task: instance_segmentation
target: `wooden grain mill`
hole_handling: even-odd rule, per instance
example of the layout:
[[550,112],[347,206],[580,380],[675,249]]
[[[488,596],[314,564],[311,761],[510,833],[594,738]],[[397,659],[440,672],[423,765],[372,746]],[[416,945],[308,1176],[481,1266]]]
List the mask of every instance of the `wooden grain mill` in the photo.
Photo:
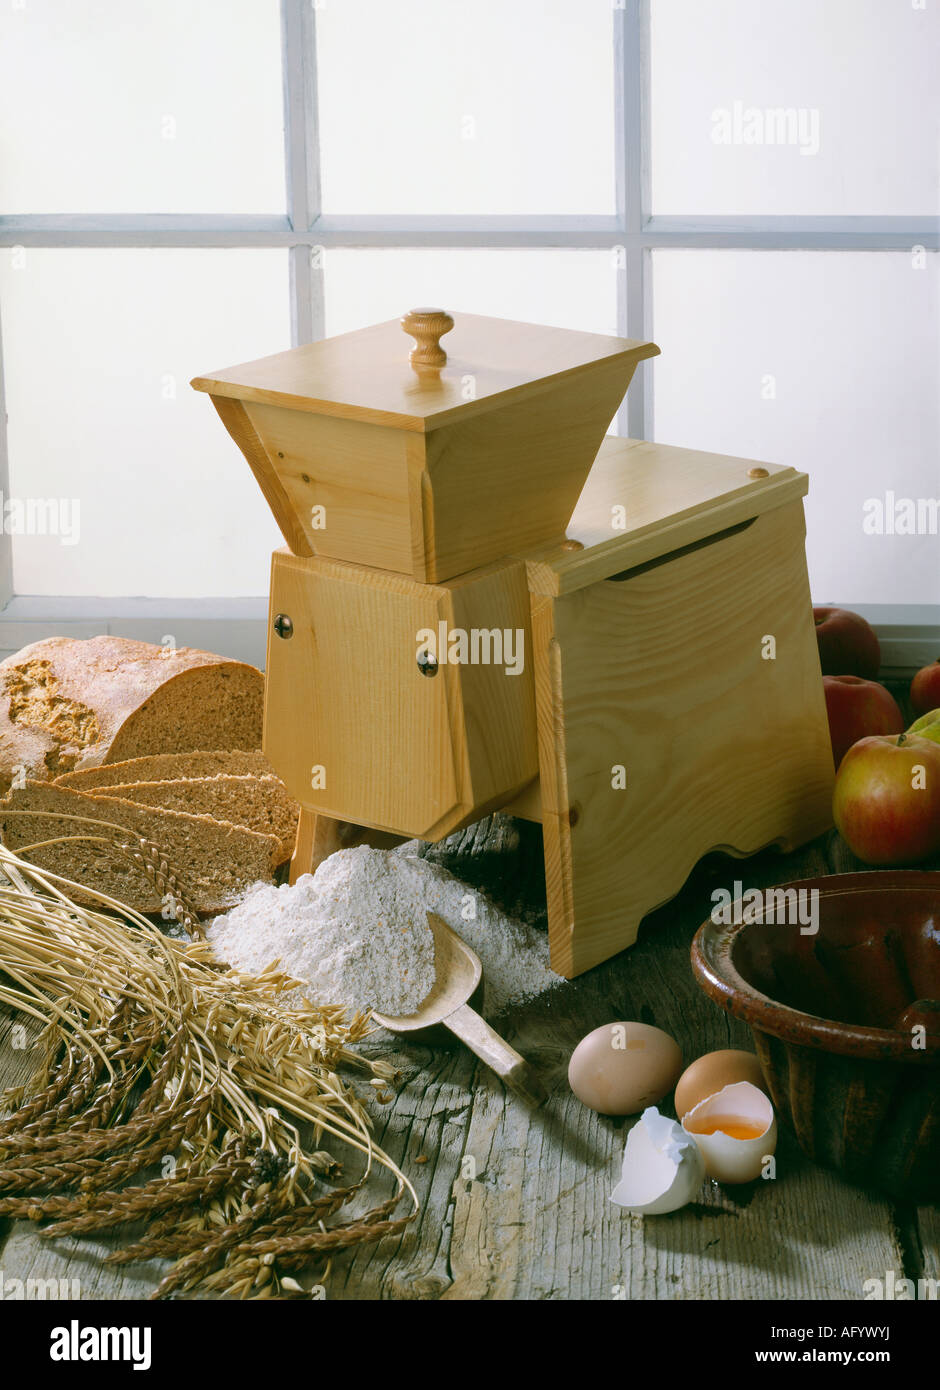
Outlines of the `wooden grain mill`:
[[421,308],[392,321],[198,378],[254,473],[288,545],[273,555],[263,749],[302,808],[292,879],[350,840],[346,826],[435,841],[497,809],[542,822],[552,964],[572,977],[632,944],[642,916],[677,892],[697,859],[715,847],[743,856],[773,842],[790,849],[829,827],[833,770],[804,553],[806,475],[793,469],[604,435],[640,361],[659,353],[655,344]]

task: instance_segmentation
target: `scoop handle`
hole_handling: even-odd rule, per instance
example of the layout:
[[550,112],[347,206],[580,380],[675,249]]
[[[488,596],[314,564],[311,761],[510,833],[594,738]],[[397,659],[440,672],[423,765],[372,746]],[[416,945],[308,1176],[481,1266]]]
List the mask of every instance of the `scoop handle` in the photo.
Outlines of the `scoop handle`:
[[478,1014],[466,1004],[462,1004],[442,1020],[445,1026],[498,1075],[506,1086],[534,1105],[540,1105],[546,1098],[546,1092],[530,1064],[513,1048]]

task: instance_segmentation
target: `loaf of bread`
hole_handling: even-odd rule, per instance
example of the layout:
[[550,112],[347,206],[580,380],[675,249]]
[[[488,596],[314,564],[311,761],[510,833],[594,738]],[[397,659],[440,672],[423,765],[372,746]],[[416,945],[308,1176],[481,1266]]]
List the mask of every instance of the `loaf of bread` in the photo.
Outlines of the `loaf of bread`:
[[63,773],[153,754],[260,748],[263,710],[263,676],[257,668],[192,648],[170,649],[119,637],[101,636],[85,640],[59,637],[41,640],[0,662],[0,792],[25,779],[51,780]]
[[[204,815],[135,804],[124,799],[99,797],[47,783],[29,783],[23,788],[13,789],[0,804],[0,834],[7,847],[38,866],[106,894],[143,913],[160,913],[165,905],[164,891],[137,864],[107,847],[114,834],[135,848],[143,840],[156,845],[180,880],[178,884],[196,910],[207,915],[234,905],[252,883],[270,879],[282,853],[279,838]],[[67,836],[68,841],[32,849],[28,846]],[[72,820],[72,816],[108,823],[104,827]],[[91,839],[77,837],[103,837],[104,843],[97,846]]]
[[172,780],[122,783],[97,787],[92,793],[95,799],[117,799],[135,804],[202,815],[244,826],[263,834],[276,836],[280,846],[280,862],[288,861],[294,849],[299,811],[298,805],[288,794],[282,782],[275,776],[236,776],[218,775],[213,777],[183,778]]
[[62,774],[55,779],[55,784],[83,791],[91,791],[101,787],[127,783],[168,781],[183,779],[198,779],[220,775],[260,777],[274,775],[274,769],[260,751],[223,751],[219,750],[149,755]]

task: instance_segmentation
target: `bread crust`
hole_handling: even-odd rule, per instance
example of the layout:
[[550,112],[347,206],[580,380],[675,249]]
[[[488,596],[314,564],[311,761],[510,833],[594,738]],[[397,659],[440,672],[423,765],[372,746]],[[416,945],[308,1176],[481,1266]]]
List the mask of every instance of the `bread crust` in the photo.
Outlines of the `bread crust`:
[[[142,750],[135,746],[147,741],[147,724],[176,707],[191,716],[192,702],[187,698],[186,684],[192,673],[212,668],[219,674],[220,688],[234,675],[246,688],[245,726],[249,731],[246,746],[260,747],[264,676],[254,667],[194,648],[168,648],[121,637],[104,635],[88,639],[56,637],[35,642],[0,663],[0,791],[6,791],[16,779],[48,780],[69,771],[99,766],[136,752],[189,751],[156,747]],[[213,726],[211,710],[203,699],[206,728],[201,747],[227,747],[225,731]]]
[[236,750],[199,750],[187,753],[154,754],[126,760],[110,761],[103,765],[63,774],[54,780],[56,785],[71,786],[78,790],[88,790],[132,782],[146,782],[209,777],[220,775],[244,775],[263,776],[276,775],[272,766],[260,751]]
[[181,810],[239,824],[259,833],[277,836],[280,845],[279,863],[290,859],[295,844],[299,807],[288,794],[281,780],[272,774],[263,775],[249,774],[231,775],[219,773],[213,776],[192,777],[107,784],[94,788],[91,794],[98,799],[117,799],[147,807],[169,810]]

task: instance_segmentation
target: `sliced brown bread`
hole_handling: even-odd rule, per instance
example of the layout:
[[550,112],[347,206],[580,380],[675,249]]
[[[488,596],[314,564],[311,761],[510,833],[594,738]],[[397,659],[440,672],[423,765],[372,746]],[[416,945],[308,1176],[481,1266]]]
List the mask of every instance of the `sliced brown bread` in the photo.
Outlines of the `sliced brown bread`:
[[139,866],[108,850],[98,851],[85,839],[28,851],[26,846],[62,836],[91,835],[110,836],[106,827],[83,826],[67,817],[78,816],[103,821],[157,845],[179,878],[181,889],[200,913],[216,912],[234,904],[251,883],[270,879],[281,852],[278,838],[207,816],[141,806],[124,800],[99,798],[46,783],[33,783],[10,792],[0,805],[0,834],[6,846],[41,867],[106,893],[144,913],[158,913],[164,905],[162,896]]
[[154,753],[186,752],[203,748],[260,749],[263,700],[263,675],[254,667],[193,648],[172,649],[107,635],[84,640],[58,637],[38,641],[0,662],[0,790],[21,781],[52,779],[60,773]]
[[181,753],[155,754],[63,774],[55,779],[55,784],[89,792],[99,787],[138,782],[149,782],[217,776],[221,774],[237,776],[246,775],[262,776],[274,775],[274,769],[260,751],[218,750]]
[[277,837],[280,844],[280,862],[286,861],[293,854],[299,811],[298,804],[290,797],[280,779],[272,775],[259,777],[250,775],[233,776],[218,775],[213,777],[183,778],[172,780],[132,782],[98,787],[94,794],[98,799],[115,798],[138,804],[205,815],[247,827],[260,833]]

